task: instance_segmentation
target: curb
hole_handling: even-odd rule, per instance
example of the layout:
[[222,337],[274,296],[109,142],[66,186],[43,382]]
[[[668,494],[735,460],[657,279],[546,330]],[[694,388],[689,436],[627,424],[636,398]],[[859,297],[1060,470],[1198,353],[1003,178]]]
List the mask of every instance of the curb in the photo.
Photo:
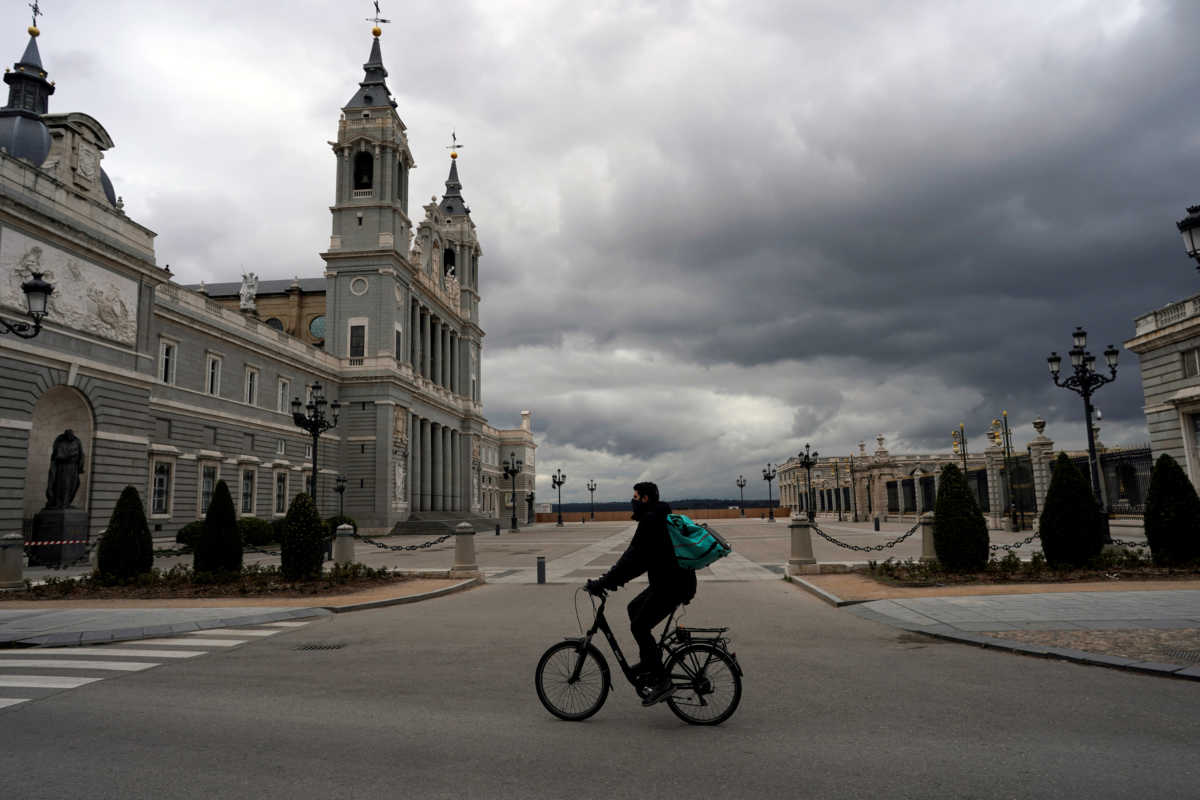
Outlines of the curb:
[[482,576],[476,576],[450,586],[415,595],[368,602],[345,606],[324,606],[316,607],[333,614],[338,614],[355,611],[367,610],[423,601],[459,592],[484,583]]
[[836,608],[859,604],[868,601],[858,600],[843,600],[835,595],[796,575],[785,574],[784,580],[793,583],[819,599]]

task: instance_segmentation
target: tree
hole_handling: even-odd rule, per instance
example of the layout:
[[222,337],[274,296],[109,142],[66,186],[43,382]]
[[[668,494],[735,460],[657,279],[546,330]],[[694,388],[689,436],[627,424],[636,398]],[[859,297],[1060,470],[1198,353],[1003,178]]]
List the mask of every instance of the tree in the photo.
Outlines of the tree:
[[1183,470],[1171,456],[1164,453],[1157,460],[1153,469],[1145,506],[1144,527],[1154,562],[1160,565],[1185,565],[1200,560],[1200,498]]
[[963,473],[952,463],[943,468],[935,506],[934,545],[938,560],[946,570],[954,572],[977,572],[986,568],[989,552],[989,539],[986,524]]
[[212,573],[241,572],[243,557],[241,537],[238,528],[238,519],[232,498],[226,482],[222,480],[215,485],[205,520],[204,528],[195,545],[193,566],[196,573]]
[[1044,554],[1049,565],[1056,569],[1084,566],[1102,551],[1104,540],[1104,522],[1094,497],[1088,480],[1065,453],[1060,453],[1055,463],[1040,519],[1039,533]]
[[137,489],[128,485],[122,492],[110,518],[109,524],[98,545],[98,570],[101,575],[122,579],[128,579],[150,571],[153,565],[153,545],[143,506]]
[[281,541],[281,571],[284,578],[290,580],[301,580],[320,577],[327,536],[326,528],[309,494],[301,493],[294,498],[286,514]]

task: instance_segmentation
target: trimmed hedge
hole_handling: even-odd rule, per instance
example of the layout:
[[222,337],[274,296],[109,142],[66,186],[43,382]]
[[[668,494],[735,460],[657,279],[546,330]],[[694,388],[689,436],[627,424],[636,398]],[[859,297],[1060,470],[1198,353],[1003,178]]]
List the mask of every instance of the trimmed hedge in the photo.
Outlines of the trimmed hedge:
[[219,480],[215,486],[206,517],[202,534],[195,545],[193,567],[196,573],[213,573],[240,572],[243,564],[243,553],[237,515],[229,489],[225,481]]
[[242,517],[238,519],[237,525],[241,541],[245,545],[260,547],[277,540],[276,535],[276,529],[271,522],[254,517]]
[[107,528],[101,537],[98,547],[98,570],[101,575],[121,579],[126,579],[150,572],[153,566],[153,542],[139,494],[134,486],[127,486],[122,492],[113,511]]
[[281,539],[281,571],[284,578],[290,580],[302,580],[320,577],[327,539],[327,530],[310,496],[304,492],[294,498],[285,517],[284,533]]
[[1157,460],[1153,469],[1145,506],[1144,527],[1154,563],[1163,566],[1183,566],[1200,560],[1200,498],[1183,470],[1172,457],[1164,453]]
[[943,468],[934,511],[934,546],[938,560],[944,569],[951,572],[979,572],[987,567],[989,552],[989,537],[986,525],[975,498],[962,472],[953,464],[948,464]]
[[1043,551],[1049,565],[1056,569],[1085,566],[1103,550],[1104,520],[1093,496],[1089,481],[1064,452],[1060,454],[1055,462],[1040,519],[1039,532]]
[[204,520],[196,520],[185,525],[176,532],[175,543],[195,549],[196,544],[204,530]]

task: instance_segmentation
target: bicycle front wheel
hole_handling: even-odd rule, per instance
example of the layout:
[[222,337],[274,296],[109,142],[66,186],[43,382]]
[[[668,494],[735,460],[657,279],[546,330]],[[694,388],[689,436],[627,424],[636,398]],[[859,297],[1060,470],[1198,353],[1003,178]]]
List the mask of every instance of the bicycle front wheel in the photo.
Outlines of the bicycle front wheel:
[[[543,654],[536,668],[535,681],[538,697],[547,710],[561,719],[573,721],[583,720],[595,714],[604,703],[610,688],[610,676],[608,666],[601,653],[590,644],[580,652],[580,642],[567,640],[552,646]],[[578,668],[578,678],[572,679]]]
[[673,694],[666,701],[673,713],[689,724],[704,725],[716,725],[728,719],[739,705],[742,691],[740,672],[729,655],[723,650],[710,644],[696,643],[684,647],[674,652],[668,662],[667,669],[674,686]]

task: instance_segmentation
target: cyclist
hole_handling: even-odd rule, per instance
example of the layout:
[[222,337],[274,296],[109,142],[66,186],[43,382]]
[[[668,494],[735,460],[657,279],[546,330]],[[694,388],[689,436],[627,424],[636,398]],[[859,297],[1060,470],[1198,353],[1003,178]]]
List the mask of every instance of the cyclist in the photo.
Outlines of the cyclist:
[[657,644],[652,632],[653,627],[661,622],[680,604],[686,604],[694,597],[697,585],[694,571],[679,566],[666,525],[666,517],[671,512],[670,505],[660,501],[658,487],[653,482],[640,482],[633,487],[634,495],[631,502],[633,517],[639,524],[630,543],[615,565],[600,577],[587,582],[586,589],[592,593],[615,590],[643,573],[647,574],[649,586],[628,603],[631,632],[639,647],[640,662],[632,668],[642,675],[651,688],[642,703],[648,707],[671,695],[671,682],[662,665]]

